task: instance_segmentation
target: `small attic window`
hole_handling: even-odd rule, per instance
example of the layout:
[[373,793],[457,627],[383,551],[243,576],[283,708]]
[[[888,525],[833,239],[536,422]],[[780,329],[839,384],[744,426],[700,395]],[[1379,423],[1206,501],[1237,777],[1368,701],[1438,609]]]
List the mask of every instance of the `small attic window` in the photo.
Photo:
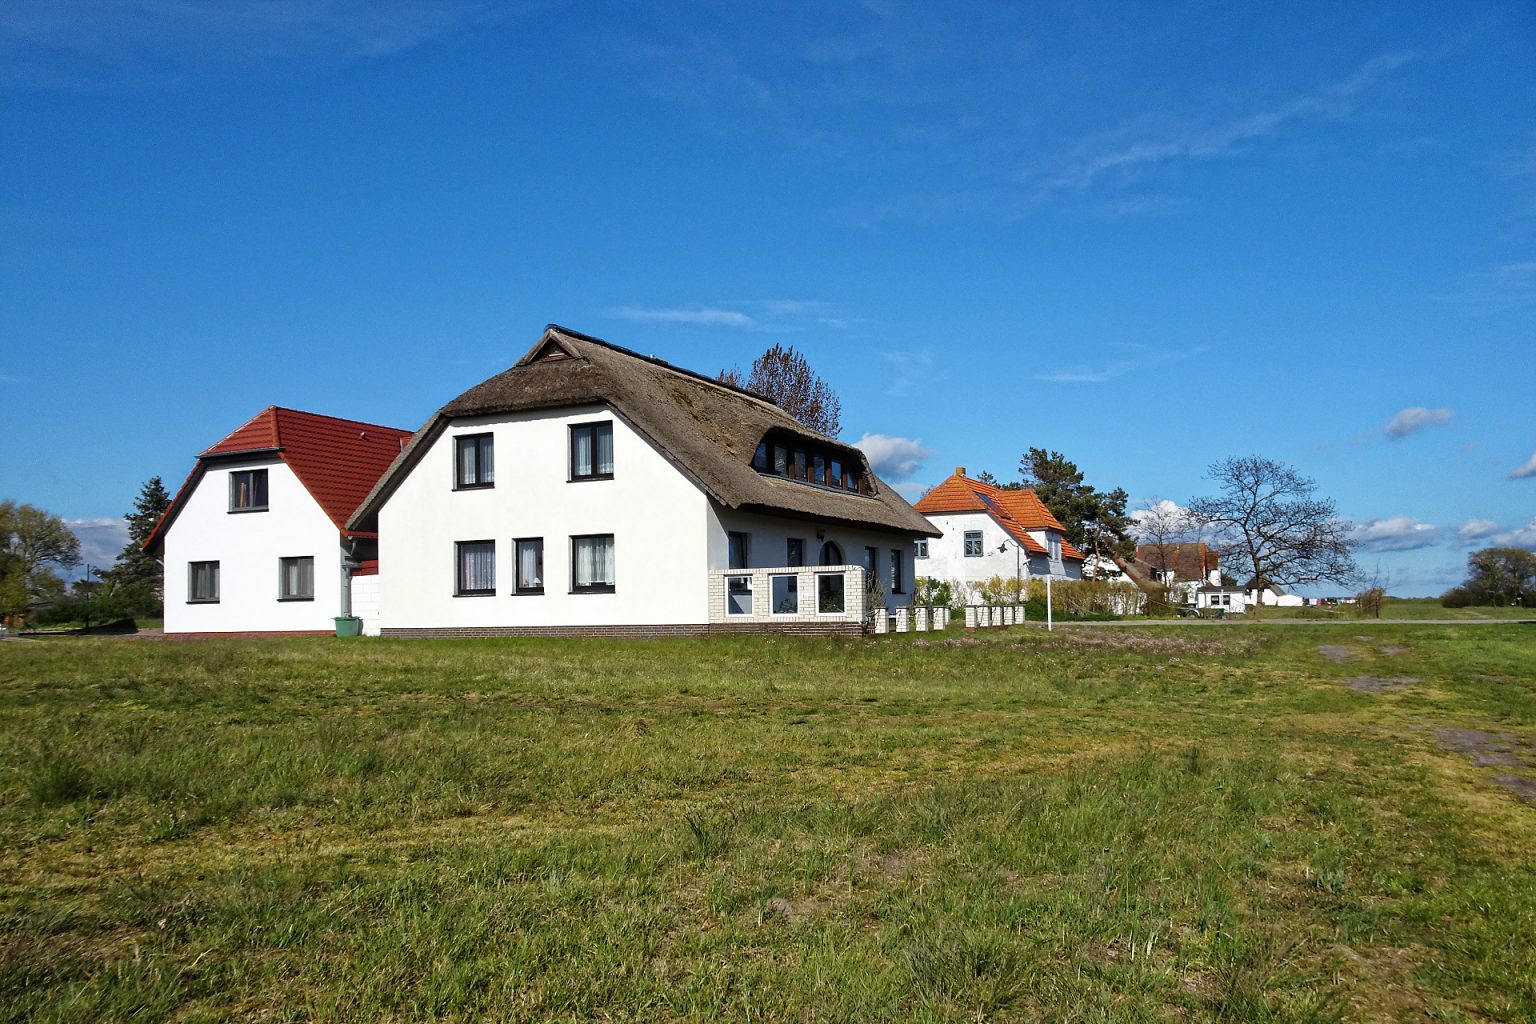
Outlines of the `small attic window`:
[[753,458],[753,467],[760,472],[768,472],[769,468],[769,450],[767,442],[765,441],[758,445]]
[[827,489],[849,491],[869,496],[874,493],[871,479],[860,472],[857,462],[845,460],[841,451],[826,447],[801,444],[800,439],[778,438],[771,435],[758,443],[751,461],[752,467],[759,473],[787,478],[796,482]]

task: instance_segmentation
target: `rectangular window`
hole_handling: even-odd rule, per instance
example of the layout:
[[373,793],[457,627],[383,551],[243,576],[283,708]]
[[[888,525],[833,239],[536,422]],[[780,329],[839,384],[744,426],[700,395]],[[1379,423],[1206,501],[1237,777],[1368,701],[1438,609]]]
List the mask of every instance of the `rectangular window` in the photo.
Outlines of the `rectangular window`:
[[229,512],[239,512],[264,511],[268,509],[268,469],[257,469],[231,472],[229,478]]
[[841,460],[834,459],[829,462],[828,473],[825,483],[829,486],[836,487],[842,487],[843,471]]
[[849,468],[845,477],[845,483],[846,489],[857,492],[862,491],[862,479],[860,475],[856,470]]
[[752,578],[748,576],[729,576],[727,580],[727,615],[751,615],[753,610]]
[[484,488],[494,486],[494,474],[493,435],[487,434],[455,437],[455,489]]
[[868,573],[872,578],[877,576],[879,569],[879,549],[876,547],[866,547],[864,564]]
[[904,594],[904,560],[902,550],[893,548],[890,552],[891,574],[891,592],[895,594]]
[[772,614],[798,614],[798,577],[794,575],[776,575],[771,577]]
[[189,562],[188,569],[188,603],[217,603],[220,599],[220,563],[216,561]]
[[928,539],[920,539],[915,542],[915,558],[920,559],[925,559],[929,557],[928,544]]
[[756,469],[761,472],[767,472],[769,468],[769,450],[766,442],[762,442],[758,446],[755,452],[752,465]]
[[817,611],[821,614],[841,614],[844,610],[844,577],[842,573],[817,574]]
[[1057,561],[1061,560],[1062,551],[1060,539],[1052,538],[1049,541],[1049,556],[1052,560]]
[[788,457],[786,448],[776,444],[773,448],[773,472],[779,475],[786,475],[788,471],[787,464]]
[[572,480],[589,480],[612,479],[614,470],[613,443],[613,428],[611,420],[606,422],[574,425],[570,428],[571,445],[570,471]]
[[614,535],[600,535],[572,536],[572,590],[576,593],[611,593],[615,591],[615,576]]
[[280,575],[278,600],[285,601],[314,600],[314,558],[310,556],[280,557],[279,562]]
[[525,538],[515,540],[516,574],[516,594],[542,594],[544,590],[544,555],[542,538]]
[[786,565],[798,567],[804,565],[804,540],[800,538],[787,538],[787,556]]
[[793,454],[793,464],[791,474],[792,479],[803,481],[807,480],[807,456],[805,452],[797,450]]
[[495,542],[491,540],[456,543],[456,573],[455,596],[472,596],[493,595],[495,591]]
[[826,460],[824,456],[820,454],[814,454],[812,460],[812,465],[811,482],[818,484],[824,484],[826,475]]
[[744,569],[750,567],[750,533],[732,531],[728,533],[728,569]]
[[981,557],[983,553],[982,531],[966,531],[964,535],[964,557]]

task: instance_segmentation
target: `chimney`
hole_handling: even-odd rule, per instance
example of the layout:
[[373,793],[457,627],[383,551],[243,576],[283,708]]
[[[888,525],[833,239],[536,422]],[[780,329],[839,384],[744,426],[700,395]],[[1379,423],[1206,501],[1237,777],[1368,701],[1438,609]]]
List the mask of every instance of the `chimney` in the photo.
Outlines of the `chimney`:
[[966,467],[962,466],[957,466],[955,469],[955,475],[962,477],[966,476]]

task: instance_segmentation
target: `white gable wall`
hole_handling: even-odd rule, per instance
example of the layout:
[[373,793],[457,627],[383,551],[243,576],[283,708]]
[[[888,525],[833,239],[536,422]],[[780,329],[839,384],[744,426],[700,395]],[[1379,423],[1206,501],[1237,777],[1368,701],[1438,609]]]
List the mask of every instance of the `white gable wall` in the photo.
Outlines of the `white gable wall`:
[[[383,628],[707,624],[710,504],[704,494],[654,446],[607,406],[572,408],[453,420],[404,478],[379,512],[380,622]],[[570,593],[572,535],[614,534],[615,592],[610,594]],[[569,427],[599,420],[613,423],[614,469],[613,480],[569,481]],[[490,432],[494,438],[495,486],[454,491],[454,437]],[[455,542],[495,540],[495,595],[456,597]],[[544,541],[544,594],[515,594],[514,539],[535,537]]]
[[[288,466],[275,456],[210,465],[187,497],[164,537],[165,632],[331,631],[340,606],[340,543],[338,530]],[[229,476],[232,471],[265,467],[268,472],[268,511],[229,512]],[[314,599],[299,601],[279,601],[279,558],[306,555],[314,558]],[[216,561],[220,564],[220,600],[216,603],[188,603],[189,562]]]
[[[926,518],[943,533],[942,537],[929,539],[929,557],[916,561],[916,572],[920,576],[971,583],[983,582],[995,576],[1005,579],[1014,578],[1016,571],[1023,579],[1052,577],[1058,579],[1081,578],[1080,563],[1072,560],[1051,561],[1047,556],[1020,551],[1020,559],[1016,564],[1015,541],[989,513],[973,512],[927,514]],[[975,529],[982,532],[983,554],[977,558],[964,555],[964,534]],[[1046,546],[1046,531],[1028,531],[1042,546]],[[1006,551],[998,550],[1007,541]]]

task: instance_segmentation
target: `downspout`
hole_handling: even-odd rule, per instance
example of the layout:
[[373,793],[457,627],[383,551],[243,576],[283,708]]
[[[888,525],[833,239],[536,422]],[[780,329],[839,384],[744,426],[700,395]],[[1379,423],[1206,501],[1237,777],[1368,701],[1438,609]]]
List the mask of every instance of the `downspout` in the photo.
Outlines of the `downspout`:
[[361,566],[361,562],[356,559],[357,538],[350,536],[347,540],[347,552],[340,565],[341,576],[340,603],[339,615],[343,617],[352,617],[352,599],[351,591],[353,571]]

